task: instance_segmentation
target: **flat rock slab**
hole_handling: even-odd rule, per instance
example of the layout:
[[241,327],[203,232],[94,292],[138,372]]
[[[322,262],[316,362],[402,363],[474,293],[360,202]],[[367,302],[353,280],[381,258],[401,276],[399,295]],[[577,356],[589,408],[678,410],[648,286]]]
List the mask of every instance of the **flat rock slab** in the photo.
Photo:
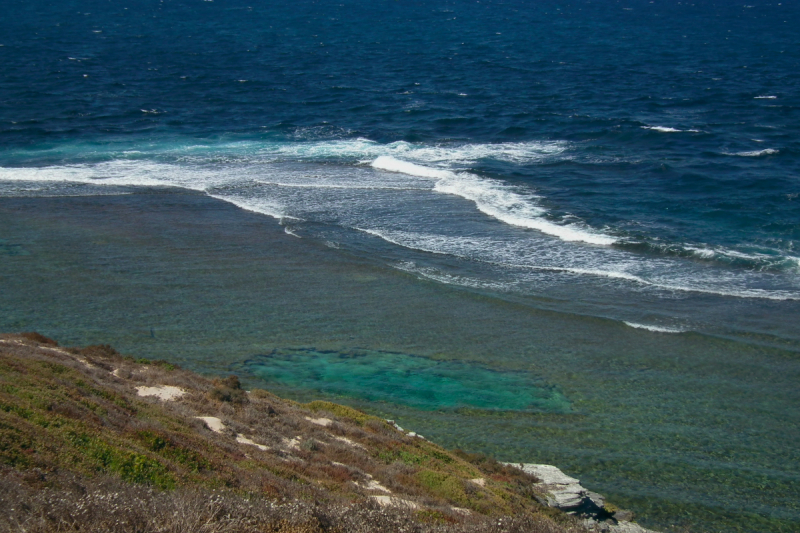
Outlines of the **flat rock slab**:
[[553,465],[522,463],[504,463],[520,469],[534,476],[541,481],[534,486],[543,493],[544,499],[543,503],[550,507],[558,508],[563,511],[587,517],[587,525],[593,531],[601,531],[611,533],[656,533],[629,521],[619,519],[616,515],[605,508],[605,500],[602,495],[589,491],[580,485],[580,480],[567,475]]

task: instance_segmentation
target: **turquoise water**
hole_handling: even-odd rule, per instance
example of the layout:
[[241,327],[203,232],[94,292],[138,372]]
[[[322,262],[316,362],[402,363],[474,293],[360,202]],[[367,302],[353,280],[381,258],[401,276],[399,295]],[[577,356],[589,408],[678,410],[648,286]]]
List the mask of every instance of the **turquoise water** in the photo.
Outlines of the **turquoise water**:
[[559,392],[536,380],[529,373],[497,371],[479,364],[459,361],[445,361],[399,353],[359,350],[345,352],[297,349],[275,351],[270,354],[249,360],[243,365],[246,371],[267,382],[277,382],[299,389],[310,389],[321,393],[337,395],[374,402],[384,402],[409,406],[421,410],[450,410],[464,407],[495,411],[570,412],[569,401]]

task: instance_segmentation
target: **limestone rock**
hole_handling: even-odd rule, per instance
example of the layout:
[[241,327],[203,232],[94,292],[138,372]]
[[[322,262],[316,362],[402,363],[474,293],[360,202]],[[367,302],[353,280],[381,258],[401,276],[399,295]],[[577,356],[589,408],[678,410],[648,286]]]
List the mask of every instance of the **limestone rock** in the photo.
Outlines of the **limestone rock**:
[[540,480],[534,487],[543,495],[540,499],[542,504],[559,509],[568,513],[585,517],[585,525],[592,531],[607,533],[657,533],[646,529],[630,521],[633,517],[631,511],[615,510],[610,510],[605,507],[605,499],[602,495],[589,491],[583,487],[578,479],[568,476],[555,466],[541,464],[519,463],[504,463],[518,468]]

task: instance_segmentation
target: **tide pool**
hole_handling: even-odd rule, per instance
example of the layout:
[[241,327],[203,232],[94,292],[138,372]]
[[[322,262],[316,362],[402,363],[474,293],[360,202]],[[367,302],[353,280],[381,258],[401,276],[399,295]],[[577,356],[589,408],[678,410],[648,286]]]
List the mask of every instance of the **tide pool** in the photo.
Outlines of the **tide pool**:
[[302,349],[287,350],[283,349],[246,361],[242,368],[264,381],[267,387],[272,383],[373,402],[385,402],[407,406],[422,410],[450,410],[464,407],[495,411],[570,412],[569,401],[560,392],[525,373],[494,370],[484,365],[459,361],[443,361],[400,353],[359,350],[343,352]]

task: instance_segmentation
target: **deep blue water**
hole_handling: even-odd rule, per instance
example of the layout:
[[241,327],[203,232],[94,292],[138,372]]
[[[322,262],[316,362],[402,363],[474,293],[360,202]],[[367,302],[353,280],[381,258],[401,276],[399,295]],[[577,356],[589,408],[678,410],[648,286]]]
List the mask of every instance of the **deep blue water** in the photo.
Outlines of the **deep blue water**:
[[[600,2],[442,1],[99,1],[50,2],[6,0],[0,20],[0,198],[120,195],[171,187],[198,192],[282,223],[286,233],[437,284],[464,288],[542,310],[609,319],[625,327],[675,337],[693,332],[761,347],[800,351],[800,3],[767,3],[631,1]],[[24,248],[0,227],[0,251],[9,258]],[[787,401],[774,411],[797,414],[797,403]],[[800,516],[783,508],[773,516]],[[638,486],[635,494],[660,494]]]
[[[199,189],[273,216],[296,217],[298,230],[339,242],[365,239],[356,229],[395,245],[396,260],[412,270],[446,277],[454,274],[421,260],[403,261],[407,249],[451,255],[470,262],[465,283],[507,286],[511,292],[562,296],[562,283],[600,284],[627,293],[713,294],[780,300],[800,298],[798,235],[800,225],[798,117],[798,7],[795,3],[746,6],[636,2],[621,3],[405,2],[297,3],[197,2],[66,3],[12,2],[2,24],[0,133],[3,194],[62,194],[76,183],[114,185],[168,184]],[[635,322],[636,314],[618,310],[615,316]]]

